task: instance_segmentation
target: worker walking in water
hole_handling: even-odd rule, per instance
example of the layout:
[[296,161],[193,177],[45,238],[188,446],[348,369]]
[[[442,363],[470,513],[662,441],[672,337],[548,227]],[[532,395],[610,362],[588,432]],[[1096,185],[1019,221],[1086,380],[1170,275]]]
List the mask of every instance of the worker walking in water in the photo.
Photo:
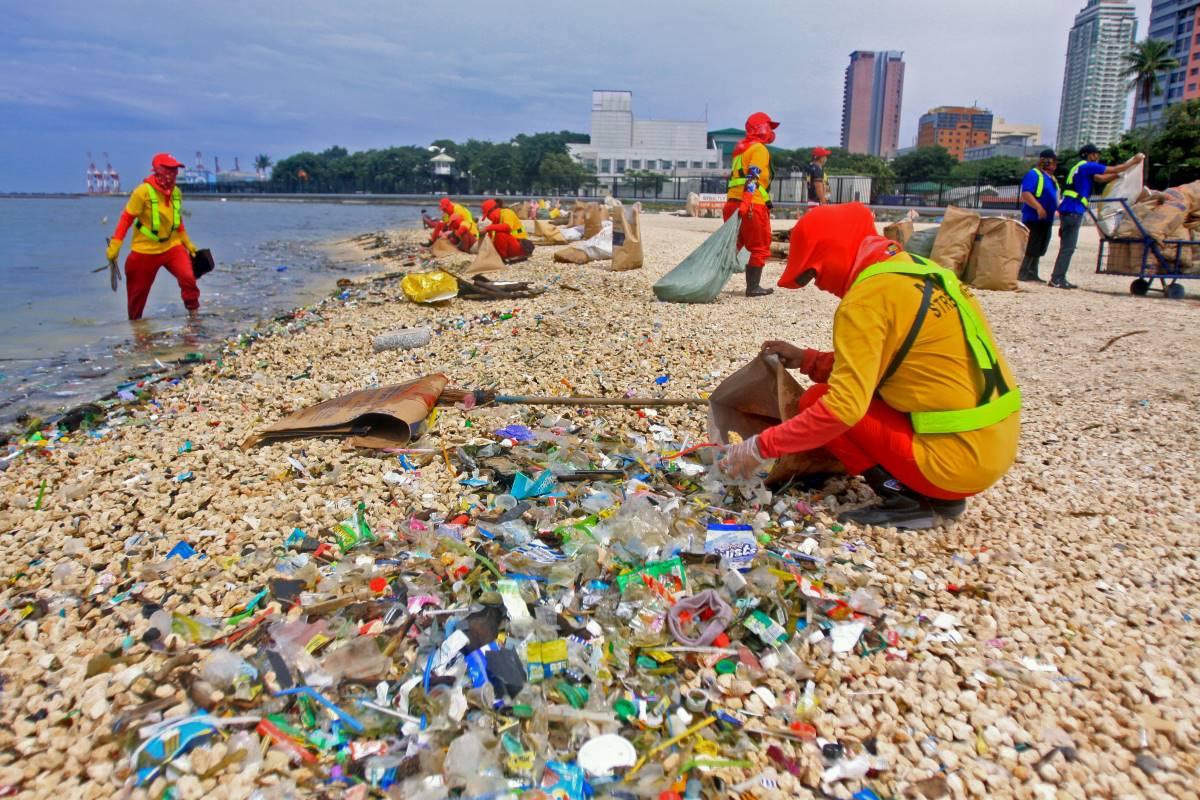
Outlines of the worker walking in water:
[[181,191],[176,185],[176,177],[183,164],[165,152],[153,156],[151,174],[132,191],[107,247],[106,256],[109,261],[115,261],[119,255],[125,235],[131,226],[135,229],[130,251],[125,263],[128,318],[135,321],[141,318],[153,283],[159,269],[164,266],[177,280],[184,305],[193,316],[198,311],[200,294],[193,270],[192,257],[197,252],[186,231],[181,212]]
[[770,254],[771,231],[769,186],[771,182],[770,155],[766,145],[775,140],[775,129],[780,125],[763,112],[756,112],[746,119],[746,136],[736,146],[733,152],[732,169],[728,184],[727,199],[723,209],[723,219],[728,220],[735,212],[741,216],[741,223],[738,238],[738,248],[749,250],[750,258],[746,268],[746,297],[769,296],[774,290],[761,286],[761,279],[766,260]]

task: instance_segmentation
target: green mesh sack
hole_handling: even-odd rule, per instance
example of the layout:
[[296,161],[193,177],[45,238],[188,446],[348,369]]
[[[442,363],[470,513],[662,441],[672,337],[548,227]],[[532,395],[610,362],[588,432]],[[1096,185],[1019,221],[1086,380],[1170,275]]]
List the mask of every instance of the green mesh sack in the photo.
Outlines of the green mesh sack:
[[715,300],[730,276],[736,271],[740,271],[737,250],[737,240],[740,223],[739,215],[734,214],[719,228],[677,266],[653,285],[653,292],[659,300],[667,302],[690,303],[709,303]]

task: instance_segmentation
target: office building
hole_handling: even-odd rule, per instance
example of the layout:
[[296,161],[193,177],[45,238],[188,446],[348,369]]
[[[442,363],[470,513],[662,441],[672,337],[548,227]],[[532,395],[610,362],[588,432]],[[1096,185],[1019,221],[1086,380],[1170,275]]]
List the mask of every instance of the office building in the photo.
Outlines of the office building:
[[1042,129],[1040,125],[1033,124],[1011,123],[1007,121],[1002,117],[998,117],[993,120],[991,132],[991,143],[996,144],[1007,137],[1016,136],[1024,138],[1034,143],[1042,141]]
[[707,121],[672,121],[635,119],[632,107],[632,92],[621,90],[593,90],[589,144],[568,144],[570,155],[602,179],[618,177],[630,171],[652,171],[689,176],[721,170],[721,151],[709,143]]
[[919,148],[941,145],[960,161],[964,159],[966,149],[991,144],[993,116],[989,110],[976,107],[942,106],[930,110],[919,119],[917,142]]
[[1149,103],[1144,103],[1135,92],[1134,125],[1138,127],[1160,123],[1166,108],[1184,101],[1200,98],[1200,0],[1154,0],[1151,7],[1148,38],[1171,43],[1171,54],[1179,63],[1178,67],[1159,76],[1162,95],[1152,97]]
[[1137,24],[1134,4],[1125,0],[1088,0],[1087,4],[1077,15],[1069,36],[1061,100],[1056,147],[1061,151],[1075,149],[1091,141],[1102,148],[1118,140],[1123,130],[1128,102],[1128,80],[1120,75],[1125,65],[1124,59],[1136,37]]
[[841,146],[851,152],[878,155],[888,159],[897,153],[903,90],[904,72],[903,53],[898,51],[855,51],[850,54],[850,62],[845,72],[841,142]]

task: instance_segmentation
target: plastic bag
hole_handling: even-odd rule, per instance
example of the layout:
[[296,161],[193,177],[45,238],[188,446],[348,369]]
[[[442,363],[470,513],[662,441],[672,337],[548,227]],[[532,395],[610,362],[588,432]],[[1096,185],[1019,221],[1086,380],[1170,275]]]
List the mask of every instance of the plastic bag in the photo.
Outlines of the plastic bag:
[[[1144,182],[1143,161],[1122,173],[1105,185],[1100,197],[1104,199],[1126,199],[1131,206],[1142,194]],[[1121,203],[1114,202],[1109,203],[1097,203],[1094,207],[1098,227],[1104,236],[1112,236],[1126,214]]]
[[708,303],[715,300],[731,274],[735,271],[737,262],[737,240],[740,223],[739,215],[732,215],[723,225],[690,254],[676,267],[654,284],[653,291],[657,299],[668,302],[695,303]]
[[440,270],[430,272],[410,273],[401,280],[401,287],[405,295],[413,302],[432,303],[446,300],[456,297],[458,293],[458,285],[456,279],[448,273]]
[[924,230],[914,232],[904,245],[904,250],[911,254],[922,256],[927,258],[931,256],[933,246],[941,226],[934,226]]

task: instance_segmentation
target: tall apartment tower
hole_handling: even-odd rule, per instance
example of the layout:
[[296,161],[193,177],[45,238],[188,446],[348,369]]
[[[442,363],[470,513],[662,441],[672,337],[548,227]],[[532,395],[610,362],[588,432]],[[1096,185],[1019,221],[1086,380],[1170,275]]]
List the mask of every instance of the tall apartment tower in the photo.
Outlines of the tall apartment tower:
[[1124,127],[1128,96],[1126,79],[1120,75],[1124,65],[1123,57],[1130,49],[1136,37],[1137,24],[1135,6],[1125,0],[1088,0],[1087,4],[1076,16],[1069,37],[1063,84],[1056,146],[1060,150],[1071,150],[1091,141],[1101,148],[1118,140]]
[[850,54],[850,62],[845,73],[841,146],[854,153],[865,153],[890,158],[896,154],[898,146],[904,75],[903,53],[899,51],[856,51]]
[[1134,126],[1138,127],[1160,123],[1166,108],[1184,101],[1200,98],[1200,0],[1154,0],[1151,7],[1148,38],[1165,41],[1171,44],[1171,54],[1179,63],[1179,67],[1158,77],[1164,94],[1152,98],[1147,105],[1135,93]]

